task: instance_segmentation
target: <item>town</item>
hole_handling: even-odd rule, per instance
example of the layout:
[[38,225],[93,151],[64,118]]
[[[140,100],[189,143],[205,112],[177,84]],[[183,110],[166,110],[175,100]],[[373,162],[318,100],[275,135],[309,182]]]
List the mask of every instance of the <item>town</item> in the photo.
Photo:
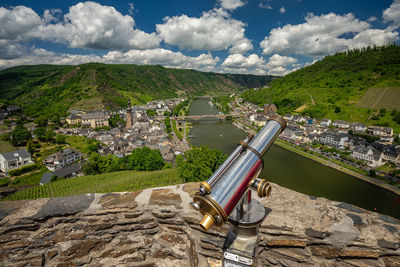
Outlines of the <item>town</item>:
[[[58,136],[78,136],[97,141],[96,151],[101,155],[113,155],[121,157],[131,154],[135,148],[148,147],[152,150],[158,150],[165,162],[174,165],[176,156],[190,149],[190,143],[188,139],[189,123],[184,120],[185,113],[180,109],[189,107],[190,99],[179,98],[164,100],[152,101],[144,105],[131,106],[128,99],[128,108],[112,112],[104,110],[89,111],[71,110],[66,118],[60,118],[61,127],[55,127],[54,133]],[[332,121],[328,119],[317,120],[307,116],[287,114],[283,118],[289,123],[280,137],[281,141],[323,157],[337,160],[361,170],[366,170],[371,177],[379,174],[391,181],[399,181],[399,177],[395,173],[378,169],[384,165],[390,165],[394,171],[400,164],[400,147],[394,143],[400,139],[393,132],[391,128],[379,126],[367,126],[361,123],[350,123],[342,120]],[[88,155],[70,146],[47,156],[37,163],[46,166],[48,171],[44,173],[41,179],[40,184],[48,183],[55,177],[67,178],[82,174],[81,167]],[[264,125],[269,117],[277,114],[277,108],[273,103],[265,104],[262,109],[257,105],[245,102],[239,98],[235,98],[229,105],[231,112],[223,116],[219,114],[219,119],[230,118],[234,120],[233,124],[239,128],[248,132],[254,133]],[[3,177],[17,169],[34,164],[31,154],[24,148],[0,154],[0,165]],[[5,119],[20,111],[19,106],[10,106],[5,110],[0,110],[0,122],[4,125]],[[29,123],[27,127],[34,138],[39,126]],[[16,128],[16,123],[12,122],[4,132],[11,131]]]

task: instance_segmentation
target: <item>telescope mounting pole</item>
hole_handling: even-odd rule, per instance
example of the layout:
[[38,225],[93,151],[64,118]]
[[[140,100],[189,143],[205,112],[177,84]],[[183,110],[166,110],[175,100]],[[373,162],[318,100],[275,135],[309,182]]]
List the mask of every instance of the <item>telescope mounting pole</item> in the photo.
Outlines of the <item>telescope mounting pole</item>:
[[224,243],[223,250],[224,251],[223,262],[223,267],[240,267],[257,266],[258,242],[258,236],[259,226],[263,221],[267,215],[266,210],[260,202],[251,198],[251,192],[249,189],[240,201],[237,206],[228,218],[230,225],[227,236]]

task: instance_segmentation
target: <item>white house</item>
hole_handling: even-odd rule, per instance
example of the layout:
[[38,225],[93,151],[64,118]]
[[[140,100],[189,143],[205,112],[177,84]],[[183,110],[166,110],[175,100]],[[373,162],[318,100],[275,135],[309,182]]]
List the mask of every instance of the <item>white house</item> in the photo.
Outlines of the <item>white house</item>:
[[340,128],[348,129],[350,126],[350,124],[346,121],[341,120],[337,120],[333,122],[332,125],[332,126]]
[[53,171],[64,168],[64,167],[73,163],[80,160],[81,156],[81,153],[73,149],[68,148],[51,155],[43,161],[43,164],[51,171]]
[[322,119],[320,123],[320,126],[325,127],[329,127],[331,125],[332,121],[329,119]]
[[356,146],[353,151],[352,156],[353,158],[363,160],[369,162],[368,166],[375,168],[380,166],[384,164],[383,159],[383,153],[376,151],[375,151],[370,147],[360,146]]
[[368,132],[372,134],[372,135],[385,137],[389,137],[393,135],[393,129],[388,127],[376,126],[369,126],[368,128]]
[[336,147],[340,148],[344,148],[345,142],[348,141],[348,136],[343,134],[339,134],[334,132],[326,132],[321,135],[319,139],[320,143],[327,145]]
[[0,155],[0,167],[1,171],[5,172],[14,169],[27,165],[34,163],[31,159],[31,154],[25,149],[21,149],[14,151],[1,154]]
[[351,130],[355,131],[356,132],[360,132],[364,133],[367,129],[366,125],[365,125],[361,123],[352,123],[351,126]]
[[304,122],[307,120],[302,116],[298,115],[294,115],[293,118],[294,121],[300,123]]

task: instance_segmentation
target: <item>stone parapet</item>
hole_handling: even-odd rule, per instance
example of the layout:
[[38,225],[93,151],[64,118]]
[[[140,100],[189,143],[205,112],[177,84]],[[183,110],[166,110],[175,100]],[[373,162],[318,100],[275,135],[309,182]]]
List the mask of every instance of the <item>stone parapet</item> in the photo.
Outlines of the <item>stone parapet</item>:
[[[0,266],[181,266],[221,266],[222,246],[229,227],[214,227],[206,233],[197,225],[202,216],[188,205],[199,184],[188,184],[123,193],[91,194],[51,199],[41,199],[30,201],[0,202]],[[259,266],[267,266],[400,266],[400,221],[391,217],[368,211],[348,204],[307,196],[274,184],[270,198],[260,200],[268,211],[268,216],[260,227],[259,246]]]

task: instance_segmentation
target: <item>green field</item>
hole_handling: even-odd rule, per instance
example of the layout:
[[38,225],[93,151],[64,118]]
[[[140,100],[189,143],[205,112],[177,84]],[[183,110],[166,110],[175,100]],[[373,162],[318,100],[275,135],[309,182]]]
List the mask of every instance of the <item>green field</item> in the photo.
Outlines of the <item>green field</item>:
[[76,149],[85,154],[87,154],[90,152],[89,147],[88,138],[87,138],[83,136],[66,136],[66,143],[70,145],[72,147]]
[[54,182],[41,186],[39,185],[26,190],[20,191],[1,200],[14,200],[31,199],[55,197],[59,197],[89,193],[123,192],[131,191],[135,191],[140,189],[164,186],[183,183],[183,181],[178,174],[177,169],[169,169],[165,170],[148,172],[130,171],[124,171],[78,177],[63,180]]
[[384,108],[388,110],[400,109],[400,87],[383,87],[381,88],[370,88],[363,96],[357,104],[357,107],[365,108],[378,109]]
[[5,141],[1,141],[0,139],[0,154],[17,150],[16,148],[12,146],[9,142]]

